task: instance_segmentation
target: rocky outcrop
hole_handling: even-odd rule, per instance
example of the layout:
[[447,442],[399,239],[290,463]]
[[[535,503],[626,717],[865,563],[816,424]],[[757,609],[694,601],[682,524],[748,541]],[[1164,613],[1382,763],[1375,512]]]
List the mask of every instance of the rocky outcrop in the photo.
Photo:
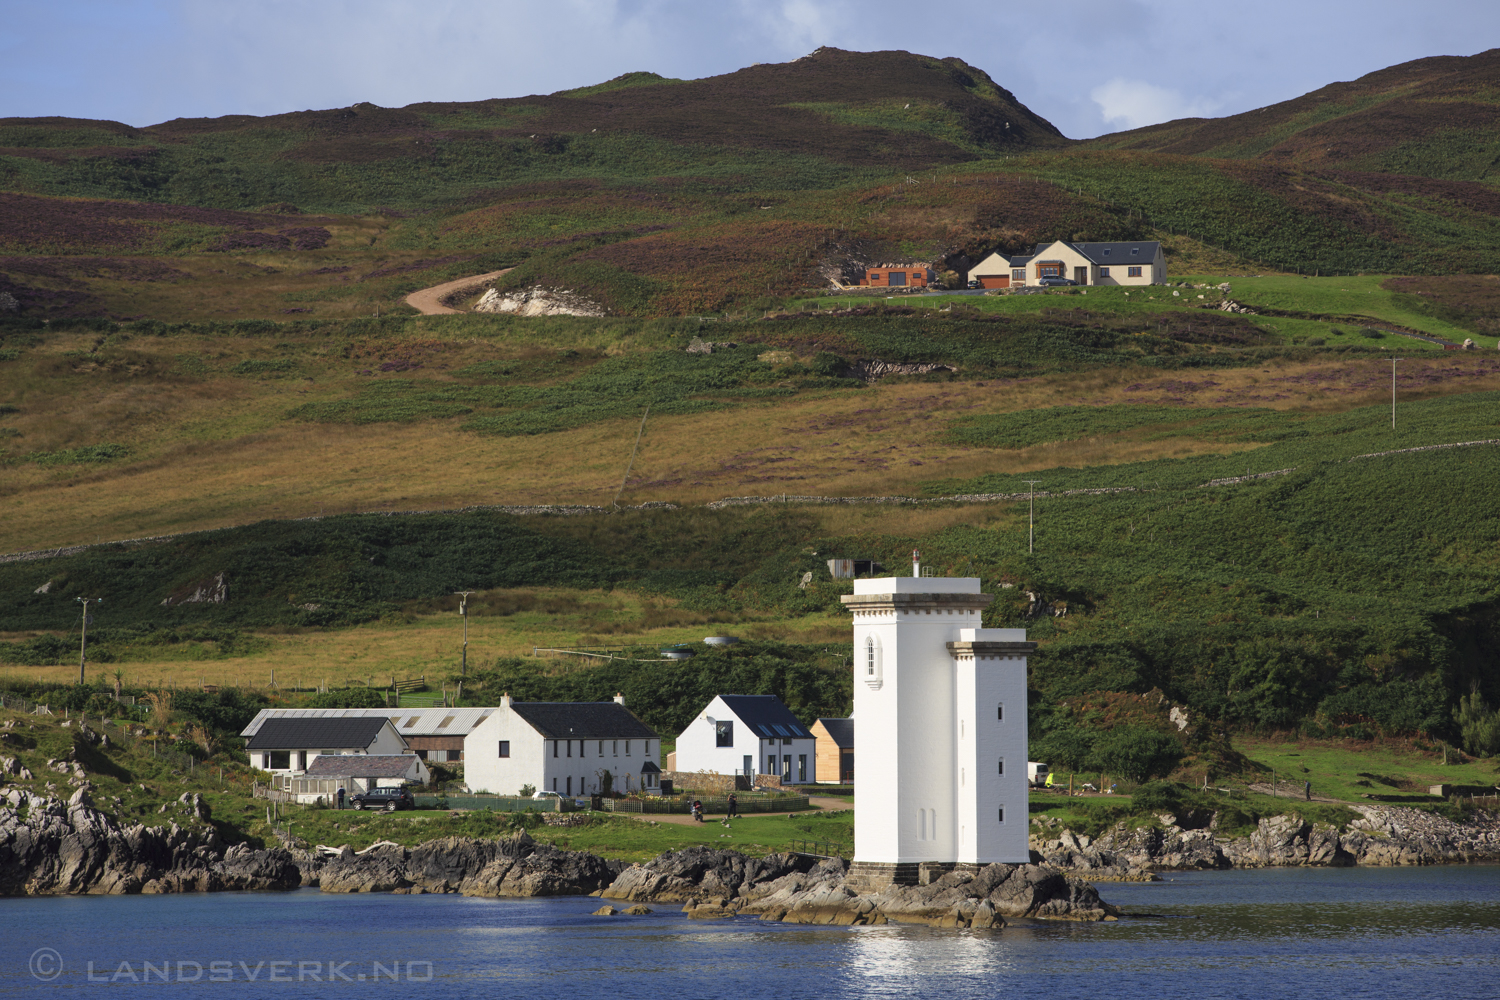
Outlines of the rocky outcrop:
[[358,854],[346,847],[335,857],[323,862],[318,872],[318,884],[324,892],[350,893],[367,892],[456,893],[473,896],[516,897],[584,895],[598,891],[612,883],[626,865],[582,852],[560,850],[534,841],[524,830],[502,840],[452,837],[423,843],[411,849],[388,843]]
[[524,316],[543,316],[566,315],[593,317],[603,317],[607,312],[599,304],[570,290],[550,289],[537,286],[529,289],[503,294],[491,287],[473,307],[476,313],[500,313]]
[[742,914],[791,923],[856,925],[901,922],[955,927],[994,928],[1004,926],[1006,919],[1109,920],[1118,914],[1085,882],[1044,866],[993,864],[972,872],[953,872],[923,886],[894,886],[877,893],[861,893],[848,884],[848,864],[840,859],[817,860],[806,856],[775,854],[755,859],[732,851],[696,848],[663,854],[652,861],[626,869],[601,895],[634,902],[680,902],[690,917],[710,919]]
[[1255,831],[1246,837],[1232,838],[1217,835],[1217,814],[1195,830],[1191,821],[1164,813],[1160,826],[1129,828],[1121,823],[1094,840],[1053,824],[1037,823],[1030,841],[1033,852],[1046,864],[1098,880],[1147,879],[1151,871],[1296,866],[1410,865],[1500,860],[1500,814],[1479,812],[1463,825],[1422,810],[1354,805],[1361,816],[1341,831],[1330,824],[1309,822],[1295,813],[1261,819]]
[[215,829],[198,819],[208,811],[198,797],[188,798],[184,808],[191,825],[119,826],[112,817],[94,808],[86,786],[64,801],[11,788],[0,801],[0,895],[110,894],[293,889],[302,883],[302,873],[292,855],[281,849],[263,850],[226,844]]

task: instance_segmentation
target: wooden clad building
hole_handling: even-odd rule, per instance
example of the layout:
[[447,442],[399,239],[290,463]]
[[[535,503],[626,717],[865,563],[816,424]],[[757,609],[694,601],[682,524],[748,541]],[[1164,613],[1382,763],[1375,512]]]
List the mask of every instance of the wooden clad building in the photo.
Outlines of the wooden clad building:
[[820,783],[851,784],[854,777],[854,720],[850,718],[819,718],[810,729],[816,740],[815,760],[816,781]]

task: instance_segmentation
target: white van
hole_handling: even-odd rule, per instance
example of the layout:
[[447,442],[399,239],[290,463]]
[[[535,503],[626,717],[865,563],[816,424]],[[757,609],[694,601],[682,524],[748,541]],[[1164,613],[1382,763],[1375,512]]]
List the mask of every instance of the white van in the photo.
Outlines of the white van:
[[1045,785],[1047,781],[1049,773],[1049,767],[1046,763],[1032,762],[1028,762],[1028,784],[1033,787],[1040,787]]

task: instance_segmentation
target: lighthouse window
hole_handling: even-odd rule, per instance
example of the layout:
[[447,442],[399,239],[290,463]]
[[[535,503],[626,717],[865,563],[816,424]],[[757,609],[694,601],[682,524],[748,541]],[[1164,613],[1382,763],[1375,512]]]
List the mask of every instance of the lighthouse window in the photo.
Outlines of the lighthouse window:
[[879,689],[882,683],[881,652],[877,639],[873,636],[866,637],[863,653],[863,662],[866,683],[873,689]]
[[1004,761],[1002,757],[998,762],[998,774],[1002,776],[1004,775]]
[[998,721],[1003,721],[1004,717],[1003,710],[1003,702],[997,706],[997,717]]
[[866,669],[867,677],[871,678],[875,677],[876,671],[876,654],[873,641],[867,641],[866,648]]
[[1005,821],[1005,810],[1002,805],[998,810],[998,822],[1003,824]]

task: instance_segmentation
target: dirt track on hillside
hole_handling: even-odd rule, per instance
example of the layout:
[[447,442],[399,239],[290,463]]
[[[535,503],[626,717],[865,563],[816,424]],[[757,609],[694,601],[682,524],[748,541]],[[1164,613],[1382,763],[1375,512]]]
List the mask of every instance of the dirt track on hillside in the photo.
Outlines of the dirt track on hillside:
[[462,278],[416,291],[406,296],[405,302],[425,315],[455,314],[461,311],[442,305],[442,299],[448,295],[463,288],[495,279],[513,269],[509,268],[498,271]]

